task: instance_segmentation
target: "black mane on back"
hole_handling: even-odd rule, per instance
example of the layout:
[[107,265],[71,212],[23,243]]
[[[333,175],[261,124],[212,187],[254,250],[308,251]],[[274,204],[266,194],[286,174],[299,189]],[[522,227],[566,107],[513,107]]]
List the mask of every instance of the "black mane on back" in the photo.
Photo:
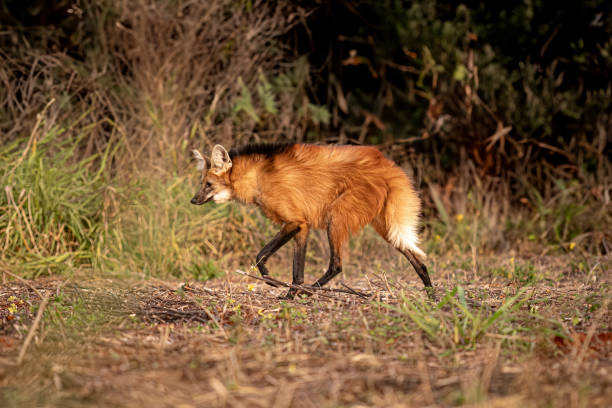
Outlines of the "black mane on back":
[[272,143],[270,144],[250,144],[236,149],[232,149],[228,152],[231,159],[233,159],[238,156],[247,155],[253,155],[257,154],[262,155],[269,157],[279,154],[283,153],[290,149],[295,143]]

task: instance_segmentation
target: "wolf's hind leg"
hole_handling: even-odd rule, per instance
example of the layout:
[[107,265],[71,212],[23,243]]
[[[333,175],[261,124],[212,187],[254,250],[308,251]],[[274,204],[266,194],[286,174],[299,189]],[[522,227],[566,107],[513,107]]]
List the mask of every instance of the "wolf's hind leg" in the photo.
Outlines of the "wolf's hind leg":
[[426,267],[418,258],[412,250],[408,249],[397,249],[406,257],[413,267],[418,275],[421,279],[423,283],[426,288],[431,288],[432,284]]
[[406,247],[401,239],[392,239],[385,222],[381,217],[377,217],[372,223],[372,225],[377,232],[407,258],[410,263],[415,270],[417,274],[421,279],[428,293],[430,293],[430,288],[432,288],[432,284],[426,267],[423,262],[421,262],[417,254],[420,249],[413,250]]
[[330,258],[328,270],[311,286],[316,287],[322,287],[342,271],[342,246],[347,238],[347,233],[345,230],[344,226],[338,225],[330,221],[328,228],[328,235],[330,250]]

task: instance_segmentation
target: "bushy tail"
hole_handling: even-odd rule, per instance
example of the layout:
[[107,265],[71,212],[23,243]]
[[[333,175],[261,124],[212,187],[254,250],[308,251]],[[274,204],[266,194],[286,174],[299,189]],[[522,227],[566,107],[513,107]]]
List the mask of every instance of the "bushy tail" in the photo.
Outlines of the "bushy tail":
[[390,227],[388,233],[388,241],[398,249],[402,251],[410,250],[422,263],[426,260],[427,256],[418,246],[418,235],[416,231],[416,225],[402,224],[395,224]]
[[394,177],[389,184],[390,188],[387,198],[383,214],[386,233],[385,237],[393,246],[401,251],[410,251],[423,263],[427,257],[426,254],[418,247],[419,242],[418,231],[420,216],[420,200],[417,194],[414,190],[407,176],[402,171],[401,176]]

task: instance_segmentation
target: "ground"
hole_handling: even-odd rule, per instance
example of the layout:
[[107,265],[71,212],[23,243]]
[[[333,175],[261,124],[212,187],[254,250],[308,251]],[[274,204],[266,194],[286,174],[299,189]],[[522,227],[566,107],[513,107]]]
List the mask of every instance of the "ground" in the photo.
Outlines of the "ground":
[[[332,287],[350,292],[350,288],[370,295],[367,299],[352,293],[320,292],[310,297],[291,301],[278,299],[284,290],[233,271],[205,283],[96,276],[78,272],[69,277],[47,277],[25,282],[6,275],[0,291],[0,405],[8,407],[47,406],[263,407],[418,406],[490,406],[499,407],[568,406],[603,407],[612,405],[612,379],[609,257],[589,260],[569,254],[517,259],[481,258],[476,266],[456,258],[436,259],[432,268],[437,300],[429,300],[414,272],[396,268],[347,273],[334,281]],[[44,298],[49,299],[37,324],[36,317]],[[275,276],[286,281],[287,271]],[[26,347],[28,330],[34,332]]]

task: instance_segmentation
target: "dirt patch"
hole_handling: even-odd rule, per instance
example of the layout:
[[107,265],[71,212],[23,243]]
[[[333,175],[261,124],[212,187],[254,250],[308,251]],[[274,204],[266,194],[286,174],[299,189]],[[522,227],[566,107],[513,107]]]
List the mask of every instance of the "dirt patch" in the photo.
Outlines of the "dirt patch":
[[[233,273],[225,279],[201,283],[101,280],[36,280],[28,283],[10,282],[0,287],[0,301],[2,322],[0,342],[2,402],[4,406],[194,406],[403,406],[485,404],[492,406],[567,405],[609,406],[612,372],[608,349],[596,346],[610,334],[609,284],[585,275],[564,279],[543,278],[522,286],[486,273],[467,282],[452,276],[438,277],[438,303],[430,302],[416,281],[395,273],[381,273],[345,279],[347,286],[373,295],[368,299],[346,293],[334,293],[289,301],[277,299],[284,291]],[[14,363],[39,301],[37,292],[53,294],[34,340],[21,366]]]

